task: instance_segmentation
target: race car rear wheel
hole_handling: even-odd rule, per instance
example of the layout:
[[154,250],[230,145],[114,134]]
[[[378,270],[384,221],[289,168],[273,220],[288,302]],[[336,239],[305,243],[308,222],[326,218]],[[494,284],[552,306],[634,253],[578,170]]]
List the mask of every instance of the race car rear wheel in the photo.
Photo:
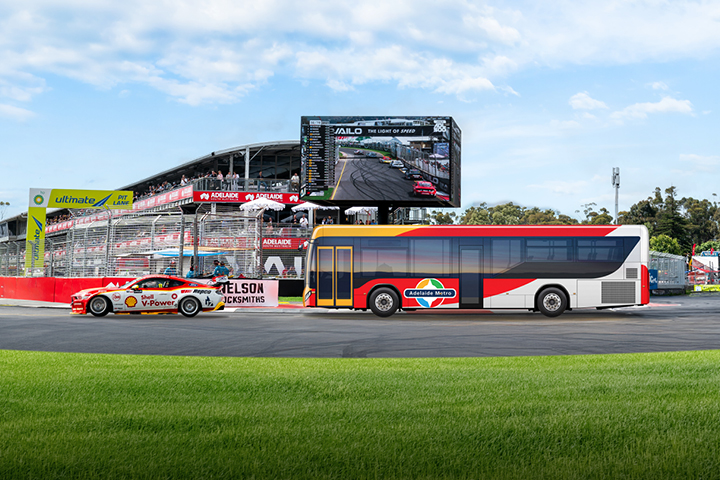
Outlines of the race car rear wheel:
[[187,297],[182,299],[179,305],[179,310],[181,314],[187,317],[193,317],[199,313],[201,309],[200,303],[196,298],[192,297]]
[[111,305],[108,299],[102,296],[93,297],[88,303],[87,309],[91,314],[97,317],[101,317],[107,315],[111,309]]

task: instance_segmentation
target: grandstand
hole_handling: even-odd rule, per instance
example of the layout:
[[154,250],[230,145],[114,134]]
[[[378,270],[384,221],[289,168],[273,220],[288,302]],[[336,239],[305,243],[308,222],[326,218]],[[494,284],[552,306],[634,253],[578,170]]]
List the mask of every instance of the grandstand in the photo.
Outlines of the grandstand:
[[[167,215],[180,215],[180,221],[187,222],[190,217],[211,214],[238,214],[240,204],[261,196],[273,199],[286,205],[285,211],[277,212],[266,212],[264,221],[277,227],[263,230],[264,250],[261,266],[263,276],[282,276],[284,270],[292,264],[299,273],[296,263],[303,254],[295,247],[309,233],[292,224],[279,228],[280,219],[297,220],[290,208],[301,202],[297,185],[290,179],[301,170],[299,141],[295,140],[249,144],[214,152],[116,189],[133,191],[135,195],[133,210],[113,213],[113,223],[115,216],[163,216],[163,222],[167,223]],[[45,257],[46,276],[78,276],[111,273],[101,260],[107,259],[109,254],[98,254],[102,249],[109,253],[111,238],[108,234],[94,236],[84,244],[77,238],[81,228],[85,239],[89,232],[109,230],[109,212],[75,209],[52,209],[47,212],[46,236],[48,240]],[[22,275],[28,212],[0,221],[0,275]],[[134,262],[152,270],[161,269],[163,265],[161,261],[156,263]],[[60,252],[71,259],[58,263]],[[64,185],[43,185],[49,188],[64,188]],[[53,245],[61,245],[60,249],[53,250]],[[140,246],[135,256],[143,253]],[[77,265],[82,256],[82,269]],[[95,251],[95,257],[90,256],[90,251]],[[125,260],[122,264],[134,264]]]

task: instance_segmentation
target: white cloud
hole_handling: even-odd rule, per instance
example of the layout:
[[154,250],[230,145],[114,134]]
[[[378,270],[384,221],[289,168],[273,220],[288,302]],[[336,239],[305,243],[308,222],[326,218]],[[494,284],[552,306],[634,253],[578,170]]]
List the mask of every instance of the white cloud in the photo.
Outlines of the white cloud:
[[715,155],[705,156],[694,154],[680,154],[679,159],[683,162],[687,162],[692,164],[692,171],[700,171],[716,173],[720,164],[720,155]]
[[551,126],[564,130],[581,128],[581,124],[576,121],[572,120],[567,121],[551,120]]
[[607,109],[608,107],[604,102],[591,98],[587,92],[581,92],[574,95],[570,98],[569,103],[573,109],[593,110],[594,109]]
[[638,103],[631,105],[620,111],[612,112],[611,117],[615,119],[632,118],[645,119],[649,113],[681,113],[690,114],[693,112],[692,103],[688,100],[679,100],[668,97],[664,97],[658,102],[654,102]]
[[669,90],[669,89],[668,85],[661,81],[657,81],[649,84],[650,87],[655,90],[665,90],[663,91]]
[[[360,2],[297,2],[289,0],[220,0],[192,1],[127,0],[123,2],[70,0],[60,3],[32,0],[4,6],[0,27],[0,81],[4,82],[2,96],[26,102],[46,87],[17,79],[19,74],[34,76],[40,80],[53,73],[104,88],[140,81],[192,104],[219,101],[239,101],[243,94],[279,77],[324,84],[333,89],[348,89],[357,84],[388,82],[400,88],[416,88],[462,98],[488,91],[515,92],[507,77],[522,69],[571,65],[619,65],[647,61],[660,62],[688,58],[702,58],[720,49],[719,8],[712,2],[590,2],[530,3],[496,7],[468,2],[437,2],[430,0],[367,0]],[[603,102],[592,99],[585,93],[574,96],[570,104],[579,109],[608,108]],[[206,91],[199,95],[177,95],[178,90]],[[651,88],[666,90],[664,82],[653,82]],[[141,67],[142,73],[127,66]]]
[[0,104],[0,116],[16,120],[23,121],[27,120],[35,116],[34,112],[23,108],[12,106],[13,105]]
[[503,25],[495,18],[491,16],[481,15],[478,16],[466,15],[463,19],[466,25],[476,29],[479,28],[486,35],[488,39],[502,44],[511,45],[519,41],[521,38],[520,32],[515,28]]

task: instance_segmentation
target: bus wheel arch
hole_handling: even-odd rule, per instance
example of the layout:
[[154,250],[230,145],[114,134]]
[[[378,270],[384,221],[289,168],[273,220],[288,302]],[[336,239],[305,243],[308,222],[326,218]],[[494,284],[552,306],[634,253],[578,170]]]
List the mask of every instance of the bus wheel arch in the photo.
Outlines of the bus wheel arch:
[[401,308],[400,294],[394,286],[388,285],[378,285],[368,294],[368,308],[376,315],[382,317],[389,317]]
[[550,317],[556,317],[560,315],[565,311],[570,309],[569,302],[570,298],[567,291],[562,285],[550,284],[541,287],[536,294],[535,299],[535,307],[536,311],[540,311],[543,315]]

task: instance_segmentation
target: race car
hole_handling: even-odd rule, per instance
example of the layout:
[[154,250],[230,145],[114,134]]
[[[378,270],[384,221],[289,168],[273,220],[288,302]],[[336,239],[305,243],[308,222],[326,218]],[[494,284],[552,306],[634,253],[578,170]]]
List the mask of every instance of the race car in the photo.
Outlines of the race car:
[[104,316],[111,312],[118,314],[123,313],[180,313],[187,317],[192,317],[203,311],[224,310],[223,293],[219,282],[214,280],[209,284],[167,275],[146,275],[131,282],[122,287],[102,287],[83,290],[71,295],[73,314],[91,314],[98,317]]
[[413,192],[415,196],[427,196],[425,195],[431,196],[435,196],[437,192],[436,193],[436,189],[431,182],[425,181],[415,181],[413,188]]

